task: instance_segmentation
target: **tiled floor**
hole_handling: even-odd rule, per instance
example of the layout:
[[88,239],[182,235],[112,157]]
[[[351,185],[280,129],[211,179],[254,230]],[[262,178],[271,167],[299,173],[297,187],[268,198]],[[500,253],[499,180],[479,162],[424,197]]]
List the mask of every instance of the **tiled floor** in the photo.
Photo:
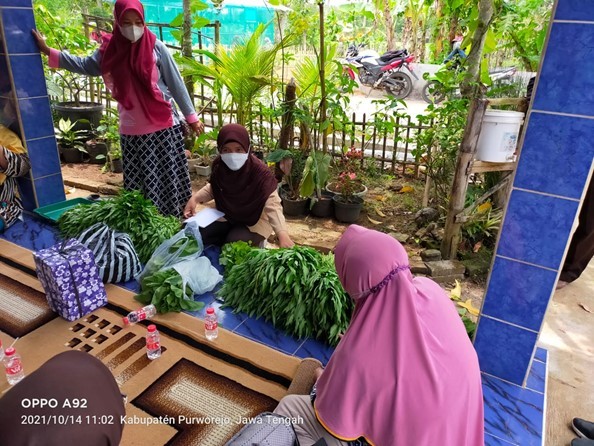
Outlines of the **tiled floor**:
[[[483,387],[485,403],[485,445],[490,446],[507,446],[511,445],[534,446],[543,445],[545,392],[546,387],[547,353],[544,349],[537,349],[530,374],[525,388],[501,380],[491,376],[483,375]],[[195,298],[216,308],[221,326],[233,332],[291,355],[302,357],[315,357],[326,364],[334,349],[314,339],[296,339],[275,328],[269,323],[260,319],[251,318],[242,313],[233,313],[230,309],[221,308],[222,303],[216,300],[213,292]],[[56,227],[27,214],[23,220],[7,230],[1,237],[31,250],[38,250],[51,246],[59,241]],[[217,248],[210,248],[204,253],[219,270]],[[138,291],[138,284],[134,281],[122,285],[133,291]],[[203,318],[205,309],[191,314]]]

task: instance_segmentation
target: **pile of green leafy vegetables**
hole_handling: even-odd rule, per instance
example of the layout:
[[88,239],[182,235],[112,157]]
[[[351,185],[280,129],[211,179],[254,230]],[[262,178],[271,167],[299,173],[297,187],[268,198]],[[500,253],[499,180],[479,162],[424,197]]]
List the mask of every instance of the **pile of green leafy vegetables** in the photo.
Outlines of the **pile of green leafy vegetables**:
[[247,253],[245,243],[237,242],[232,244],[228,244],[222,252],[220,262],[226,266],[225,281],[218,293],[224,300],[224,305],[246,313],[251,317],[262,317],[270,321],[277,327],[298,338],[311,337],[336,345],[339,340],[339,335],[346,331],[350,320],[353,308],[352,301],[345,292],[336,273],[332,254],[324,255],[310,247],[295,247],[287,249],[263,249],[251,248]]
[[129,234],[141,262],[146,263],[159,245],[164,241],[172,237],[180,228],[180,221],[173,216],[166,217],[161,215],[151,201],[143,196],[139,191],[122,191],[118,196],[112,199],[103,200],[92,204],[81,204],[66,212],[59,218],[58,223],[61,234],[65,237],[77,237],[86,229],[96,223],[101,222],[118,231]]
[[159,313],[187,311],[199,311],[206,305],[202,302],[197,302],[193,300],[194,292],[187,283],[184,289],[183,280],[179,273],[174,268],[169,268],[149,275],[142,279],[141,284],[142,292],[134,297],[144,305],[153,304]]
[[135,298],[144,305],[153,304],[159,313],[187,311],[198,311],[204,307],[204,302],[195,302],[193,298],[194,292],[189,284],[184,287],[182,276],[173,268],[174,264],[165,267],[164,259],[169,255],[176,255],[176,263],[182,262],[193,256],[201,249],[197,240],[190,235],[184,234],[164,252],[151,258],[147,265],[148,269],[140,281],[141,291]]

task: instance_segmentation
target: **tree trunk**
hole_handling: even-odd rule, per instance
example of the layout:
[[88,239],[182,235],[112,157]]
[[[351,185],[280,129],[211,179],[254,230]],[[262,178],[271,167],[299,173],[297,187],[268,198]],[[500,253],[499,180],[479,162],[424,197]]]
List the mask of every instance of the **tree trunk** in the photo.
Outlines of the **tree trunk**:
[[325,80],[325,62],[326,64],[325,56],[324,23],[324,0],[319,0],[318,7],[319,5],[319,16],[320,24],[319,22],[320,36],[320,53],[318,62],[319,64],[320,88],[321,95],[320,108],[320,131],[322,134],[322,149],[325,154],[327,150],[327,129],[322,129],[326,120],[326,108],[327,104]]
[[444,24],[442,23],[443,11],[443,0],[435,0],[435,9],[436,25],[432,34],[432,38],[434,43],[433,49],[433,53],[431,56],[432,60],[437,60],[443,50],[443,38],[444,40],[443,32]]
[[289,145],[290,139],[294,124],[294,110],[296,99],[296,87],[295,80],[292,78],[286,87],[284,110],[285,111],[282,117],[282,125],[279,140],[279,148],[285,150],[290,148]]
[[383,10],[384,20],[386,31],[387,51],[391,51],[395,49],[394,23],[392,12],[390,5],[390,0],[383,0]]
[[468,181],[467,169],[470,163],[474,158],[482,121],[487,107],[488,101],[484,99],[474,99],[470,105],[464,134],[457,160],[447,213],[444,235],[441,246],[442,257],[447,260],[456,258],[457,251],[460,238],[461,223],[455,217],[464,210]]
[[[181,44],[182,48],[182,55],[188,58],[192,58],[192,21],[190,5],[191,1],[189,0],[183,0],[183,13],[182,36],[182,40]],[[194,100],[194,85],[190,76],[184,78],[185,85],[192,100]]]
[[470,98],[475,98],[480,96],[480,87],[479,82],[482,55],[487,32],[494,15],[494,7],[493,0],[479,0],[479,10],[478,21],[476,29],[472,39],[472,47],[467,59],[467,71],[461,86],[461,92],[463,97]]
[[407,48],[408,49],[411,38],[412,29],[411,20],[410,18],[406,17],[405,16],[404,21],[403,27],[402,44],[403,48]]

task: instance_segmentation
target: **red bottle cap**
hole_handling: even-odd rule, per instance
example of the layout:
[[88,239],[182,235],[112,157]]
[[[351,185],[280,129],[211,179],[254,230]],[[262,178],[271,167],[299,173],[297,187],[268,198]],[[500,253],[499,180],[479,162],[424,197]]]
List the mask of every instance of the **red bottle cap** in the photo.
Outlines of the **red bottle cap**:
[[124,316],[123,321],[125,325],[129,325],[130,323],[129,318],[127,317],[125,317]]
[[16,352],[15,348],[11,347],[8,347],[5,351],[5,356],[11,356],[15,354]]
[[209,307],[208,309],[207,307],[206,314],[213,315],[215,311],[213,307]]
[[151,333],[155,332],[157,330],[156,325],[152,324],[148,326],[148,332]]

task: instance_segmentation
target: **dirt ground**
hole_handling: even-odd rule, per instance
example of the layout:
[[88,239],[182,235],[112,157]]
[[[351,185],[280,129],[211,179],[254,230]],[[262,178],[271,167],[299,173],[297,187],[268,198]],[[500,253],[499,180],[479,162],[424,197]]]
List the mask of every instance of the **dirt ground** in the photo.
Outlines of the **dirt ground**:
[[[378,177],[370,180],[369,189],[365,201],[365,205],[357,224],[387,233],[401,233],[413,235],[417,230],[414,218],[416,211],[420,208],[423,189],[423,184],[409,177],[397,178]],[[69,197],[84,196],[91,193],[114,194],[123,186],[123,175],[109,172],[101,172],[102,165],[86,164],[62,164],[62,171]],[[286,217],[292,239],[298,244],[323,248],[332,249],[348,225],[340,223],[332,219],[319,218],[308,215],[304,217]],[[465,280],[462,285],[462,300],[471,299],[475,307],[480,308],[485,289],[483,283],[477,283],[472,280]],[[424,249],[415,243],[406,243],[405,246],[412,262],[421,260],[418,253]],[[208,180],[192,172],[192,189],[197,192]],[[455,284],[443,284],[444,289],[451,289]],[[404,190],[408,192],[397,192]]]

